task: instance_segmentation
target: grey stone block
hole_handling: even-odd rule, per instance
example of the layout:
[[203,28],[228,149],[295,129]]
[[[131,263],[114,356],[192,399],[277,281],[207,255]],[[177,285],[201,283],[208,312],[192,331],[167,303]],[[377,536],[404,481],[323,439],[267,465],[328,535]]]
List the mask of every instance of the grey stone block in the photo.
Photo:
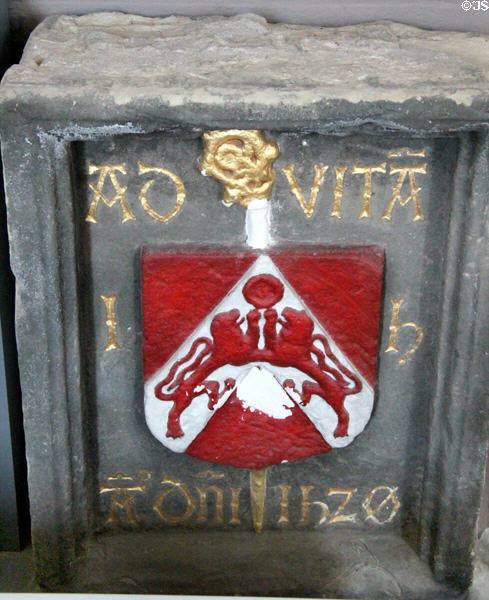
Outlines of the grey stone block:
[[[488,151],[487,39],[482,36],[424,31],[388,22],[334,29],[269,24],[259,17],[149,19],[119,14],[48,18],[32,35],[21,63],[8,71],[0,88],[0,120],[13,268],[17,281],[17,330],[27,443],[33,536],[38,580],[45,588],[76,590],[420,598],[454,598],[466,591],[471,581],[475,527],[487,449],[488,283],[487,229]],[[221,205],[221,184],[199,172],[204,130],[261,129],[280,146],[270,204],[273,247],[376,245],[385,249],[386,263],[374,415],[363,433],[348,447],[268,469],[263,535],[253,534],[248,471],[230,466],[216,466],[166,449],[148,432],[143,411],[142,335],[139,256],[141,246],[241,249],[245,251],[245,210]],[[185,184],[186,198],[177,214],[163,223],[149,216],[140,200],[141,186],[148,181],[137,161],[174,171]],[[95,223],[86,221],[99,176],[89,165],[123,164],[116,176],[133,217],[125,222],[120,201],[110,207],[99,198]],[[401,299],[399,323],[418,323],[424,334],[420,346],[402,365],[401,352],[388,352],[394,299]],[[184,486],[196,506],[191,517],[176,525],[155,511],[168,478]],[[310,218],[302,209],[282,170],[291,164],[307,199],[317,163],[329,165]],[[400,168],[417,166],[418,197],[423,218],[416,219],[414,200],[390,205]],[[118,349],[106,353],[107,317],[102,295],[116,295]],[[167,215],[176,202],[169,181],[154,184],[154,209]],[[365,178],[354,167],[386,165],[372,176],[371,217],[359,218],[366,198]],[[205,519],[198,489],[212,485],[223,490],[223,520],[211,496]],[[332,215],[338,182],[334,167],[345,167],[340,217]],[[232,525],[231,489],[242,488],[239,522]],[[396,337],[404,353],[414,344],[412,324]],[[176,494],[165,506],[169,514],[181,515],[186,506]],[[285,486],[290,486],[287,520],[281,520]],[[405,200],[410,188],[407,178],[401,191]]]

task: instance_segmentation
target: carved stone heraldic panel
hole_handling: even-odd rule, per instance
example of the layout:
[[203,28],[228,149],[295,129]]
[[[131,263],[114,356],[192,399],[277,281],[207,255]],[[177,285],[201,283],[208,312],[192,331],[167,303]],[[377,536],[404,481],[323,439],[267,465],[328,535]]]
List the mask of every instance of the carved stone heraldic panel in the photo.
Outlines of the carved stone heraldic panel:
[[488,77],[482,66],[488,46],[485,37],[423,31],[389,22],[334,29],[270,24],[257,16],[152,19],[113,13],[48,19],[33,33],[20,64],[8,71],[0,87],[0,120],[12,261],[17,283],[17,331],[27,446],[33,541],[38,582],[47,590],[318,597],[458,598],[468,589],[487,447],[488,325]]

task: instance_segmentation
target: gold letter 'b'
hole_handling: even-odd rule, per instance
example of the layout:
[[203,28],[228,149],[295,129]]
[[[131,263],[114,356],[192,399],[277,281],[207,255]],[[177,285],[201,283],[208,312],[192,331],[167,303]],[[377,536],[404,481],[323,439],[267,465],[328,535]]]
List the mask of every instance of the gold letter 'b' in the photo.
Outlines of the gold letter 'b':
[[390,334],[389,337],[389,344],[385,351],[386,352],[399,352],[399,349],[397,345],[397,335],[400,329],[407,327],[411,327],[415,329],[416,333],[416,339],[414,343],[408,351],[402,355],[398,362],[399,365],[405,365],[408,359],[419,347],[423,338],[423,328],[414,322],[407,322],[399,325],[399,311],[404,299],[400,299],[398,300],[391,300],[392,306],[392,317],[389,329]]

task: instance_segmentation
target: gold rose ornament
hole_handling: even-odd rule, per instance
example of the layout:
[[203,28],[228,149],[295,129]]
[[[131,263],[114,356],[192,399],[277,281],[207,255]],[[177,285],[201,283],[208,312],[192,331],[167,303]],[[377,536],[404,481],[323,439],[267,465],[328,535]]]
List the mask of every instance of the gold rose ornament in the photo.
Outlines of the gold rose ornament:
[[272,163],[279,155],[279,148],[275,142],[266,138],[260,130],[214,130],[203,133],[204,147],[204,153],[199,165],[203,174],[213,176],[224,184],[223,201],[227,204],[238,204],[247,209],[252,200],[269,198],[275,177],[272,167]]

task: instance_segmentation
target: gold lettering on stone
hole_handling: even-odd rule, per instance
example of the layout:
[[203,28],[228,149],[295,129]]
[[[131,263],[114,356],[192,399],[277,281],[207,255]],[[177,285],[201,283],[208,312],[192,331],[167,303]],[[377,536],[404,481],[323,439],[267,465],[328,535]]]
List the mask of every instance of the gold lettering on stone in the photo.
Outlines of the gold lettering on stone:
[[238,525],[242,523],[239,517],[239,498],[242,488],[231,488],[231,518],[228,525]]
[[395,300],[391,300],[392,308],[392,315],[391,322],[389,326],[389,341],[385,352],[400,352],[400,351],[397,345],[397,336],[400,329],[408,327],[414,329],[416,333],[416,339],[414,343],[400,358],[398,362],[399,365],[405,365],[410,356],[414,354],[419,347],[423,339],[424,333],[421,326],[414,322],[407,322],[399,324],[399,316],[400,308],[404,301],[404,299],[397,299]]
[[423,149],[419,151],[414,151],[408,148],[401,148],[401,149],[394,151],[390,151],[388,154],[388,158],[401,157],[405,155],[407,156],[416,157],[425,157],[425,150]]
[[[383,524],[391,522],[398,512],[401,506],[397,493],[398,487],[391,487],[382,485],[371,490],[365,499],[362,505],[366,513],[366,520],[370,520],[377,524]],[[377,494],[383,491],[387,493],[384,498],[374,507],[373,505],[376,494]],[[380,520],[380,514],[390,503],[391,509],[388,516]]]
[[301,518],[299,523],[305,523],[309,522],[309,508],[310,506],[309,495],[312,490],[315,489],[315,486],[307,486],[301,485],[300,487],[302,496],[301,505]]
[[343,194],[343,188],[344,176],[348,166],[336,166],[334,167],[336,178],[336,182],[334,192],[334,199],[333,208],[330,216],[339,218],[340,219],[342,218],[341,209],[341,205]]
[[215,509],[215,519],[217,523],[223,523],[223,492],[221,488],[217,486],[210,486],[204,489],[197,487],[197,491],[199,495],[200,505],[200,509],[197,521],[206,521],[208,517],[207,496],[209,492],[214,492],[216,500]]
[[[410,166],[404,166],[400,167],[391,165],[390,170],[390,174],[399,174],[397,181],[392,190],[392,197],[381,218],[385,220],[391,220],[393,207],[397,201],[401,206],[405,206],[412,199],[414,211],[413,221],[424,220],[424,216],[422,212],[418,195],[422,188],[417,186],[415,178],[415,174],[426,174],[427,162],[420,165]],[[401,192],[406,176],[409,179],[410,191],[409,195],[403,198]]]
[[105,322],[107,327],[108,336],[107,339],[107,343],[105,347],[105,352],[121,348],[118,343],[116,335],[117,321],[115,315],[115,311],[114,304],[115,306],[116,295],[102,295],[100,296],[103,301],[105,305],[106,311],[106,318]]
[[[139,523],[134,506],[138,494],[146,494],[152,475],[149,470],[141,470],[134,476],[119,472],[106,478],[105,483],[99,486],[99,494],[104,495],[110,494],[109,512],[105,524],[117,522],[134,525]],[[345,522],[359,524],[360,514],[345,511],[359,490],[355,488],[330,488],[326,497],[339,496],[338,507],[332,512],[326,502],[311,500],[310,495],[317,487],[313,485],[300,485],[300,492],[302,497],[300,525],[306,525],[310,523],[315,526]],[[162,520],[174,524],[183,524],[191,518],[197,508],[197,504],[189,488],[177,480],[165,474],[161,483],[165,487],[153,503],[152,508]],[[207,487],[196,487],[195,492],[199,499],[197,522],[206,522],[213,518],[220,524],[224,524],[224,502],[230,491],[230,517],[227,525],[241,525],[241,520],[239,515],[241,487],[224,487],[212,484]],[[362,504],[364,519],[379,525],[391,522],[399,511],[401,506],[396,487],[380,485],[369,491]],[[252,472],[250,479],[253,523],[257,531],[261,531],[263,526],[266,492],[266,468]],[[280,511],[279,524],[290,525],[289,502],[293,485],[280,484]],[[201,479],[211,479],[225,477],[222,473],[208,469],[195,475]],[[209,511],[213,513],[209,519]]]
[[226,476],[222,473],[219,473],[210,469],[203,471],[196,474],[195,475],[196,478],[203,479],[214,479],[223,478]]
[[289,523],[288,505],[289,503],[289,494],[291,489],[290,485],[282,484],[278,486],[281,490],[280,517],[277,523]]
[[341,495],[346,496],[345,500],[341,503],[336,511],[332,515],[329,521],[330,523],[345,522],[356,522],[356,513],[350,514],[343,514],[344,510],[358,489],[354,488],[348,489],[343,489],[331,488],[328,493],[328,496]]
[[315,505],[320,507],[321,511],[321,515],[319,520],[317,524],[320,525],[325,522],[328,518],[329,514],[329,508],[326,503],[318,501],[310,501],[309,498],[310,492],[315,489],[315,486],[305,486],[301,485],[300,487],[302,495],[301,508],[301,518],[299,524],[309,523],[310,519],[310,515],[309,510],[311,506]]
[[[195,501],[189,491],[181,482],[172,479],[165,475],[161,483],[163,485],[169,485],[170,487],[162,491],[156,500],[153,505],[153,509],[164,521],[175,524],[184,522],[191,517],[196,507]],[[172,493],[180,493],[184,498],[186,505],[185,511],[180,515],[170,515],[166,513],[163,507],[163,503],[166,497]]]
[[386,162],[379,165],[367,166],[362,166],[354,165],[352,173],[355,174],[363,174],[364,176],[363,203],[361,212],[358,218],[371,218],[371,206],[372,184],[372,173],[386,173]]
[[314,180],[310,191],[309,200],[305,199],[303,192],[296,179],[294,173],[294,164],[290,164],[282,169],[282,171],[286,177],[292,192],[298,201],[300,206],[308,219],[312,216],[314,212],[318,193],[322,183],[325,174],[329,166],[327,165],[314,164],[315,173]]
[[106,525],[117,520],[117,514],[121,511],[125,514],[128,522],[135,525],[137,522],[133,507],[134,494],[138,492],[142,493],[146,492],[146,482],[151,478],[151,474],[147,471],[141,471],[138,475],[139,483],[133,476],[120,473],[106,477],[107,485],[99,485],[99,493],[104,494],[111,493],[111,500],[110,511],[105,521]]
[[228,204],[237,203],[246,209],[252,200],[269,198],[275,177],[272,167],[272,163],[279,155],[278,145],[273,141],[266,138],[260,130],[216,130],[203,133],[204,151],[199,167],[204,175],[214,177],[223,184],[223,201]]
[[170,179],[175,186],[176,192],[176,199],[174,207],[169,213],[162,215],[155,211],[150,205],[147,197],[149,189],[155,181],[155,179],[151,179],[142,186],[139,194],[139,199],[144,209],[152,218],[161,222],[166,222],[173,218],[180,210],[185,200],[186,195],[183,181],[174,173],[164,168],[147,165],[140,161],[138,161],[139,174],[156,173],[164,175]]
[[[125,193],[128,187],[122,187],[117,178],[117,173],[127,174],[125,164],[126,163],[97,165],[89,162],[89,175],[99,172],[99,176],[96,185],[89,183],[89,187],[93,194],[88,213],[85,220],[92,223],[97,223],[96,214],[98,204],[101,199],[109,208],[120,202],[122,213],[121,223],[131,220],[135,220],[136,218],[128,206],[125,199]],[[111,199],[102,192],[108,175],[115,191],[115,195]]]

